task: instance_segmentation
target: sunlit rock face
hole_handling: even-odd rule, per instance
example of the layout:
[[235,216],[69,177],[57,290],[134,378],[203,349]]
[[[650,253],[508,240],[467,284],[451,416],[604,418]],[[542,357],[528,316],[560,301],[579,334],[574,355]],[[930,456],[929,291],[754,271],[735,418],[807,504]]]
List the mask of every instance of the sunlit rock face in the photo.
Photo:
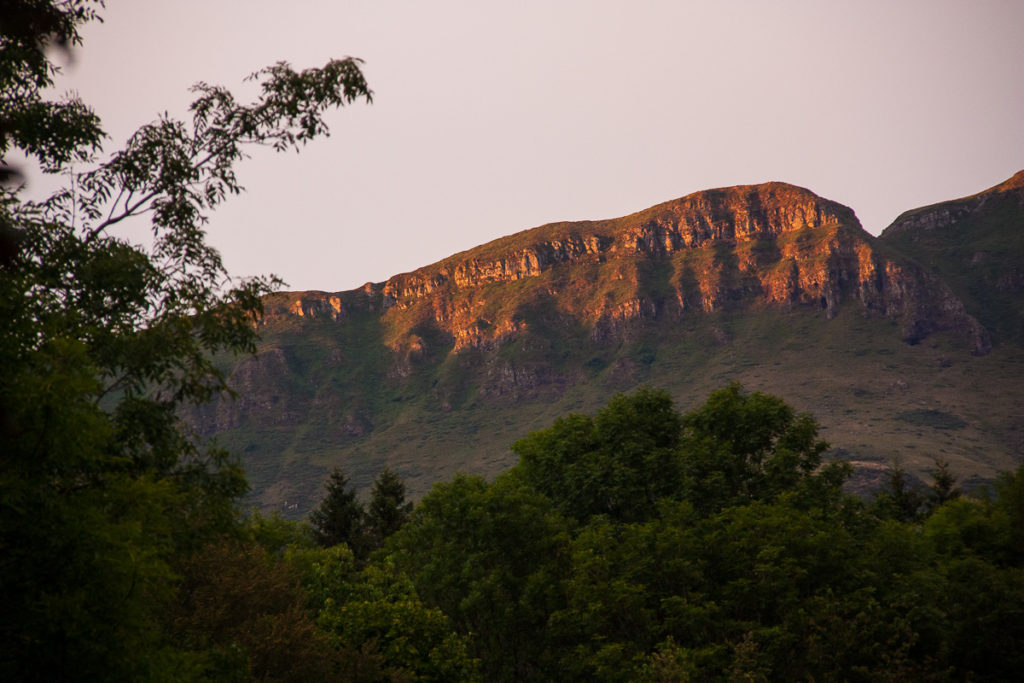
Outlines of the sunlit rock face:
[[264,303],[264,315],[259,324],[265,325],[274,321],[290,317],[317,319],[331,319],[337,321],[343,320],[346,316],[346,310],[339,295],[316,291],[292,292],[282,296],[278,295],[267,298]]
[[[288,293],[269,300],[264,323],[292,316],[343,322],[352,307],[381,314],[389,345],[399,358],[393,372],[404,375],[431,342],[456,353],[468,349],[490,349],[530,331],[541,308],[560,325],[585,325],[595,341],[609,341],[626,333],[632,320],[675,318],[742,306],[812,307],[834,316],[846,302],[856,302],[865,314],[897,319],[905,340],[913,344],[938,331],[952,332],[969,340],[979,354],[990,350],[987,335],[943,283],[920,267],[879,254],[875,239],[863,231],[851,209],[784,182],[701,191],[619,219],[551,224],[503,238],[379,284],[336,294],[317,292]],[[424,341],[424,330],[432,332],[433,342]]]
[[601,262],[615,258],[657,258],[681,251],[726,245],[735,248],[751,243],[775,240],[784,234],[802,230],[818,230],[827,226],[856,220],[852,211],[841,205],[824,200],[805,190],[781,183],[736,187],[698,193],[625,217],[607,221],[554,224],[510,236],[410,273],[397,276],[384,283],[382,295],[395,304],[409,306],[415,300],[441,289],[458,289],[536,276],[555,267],[575,263]]

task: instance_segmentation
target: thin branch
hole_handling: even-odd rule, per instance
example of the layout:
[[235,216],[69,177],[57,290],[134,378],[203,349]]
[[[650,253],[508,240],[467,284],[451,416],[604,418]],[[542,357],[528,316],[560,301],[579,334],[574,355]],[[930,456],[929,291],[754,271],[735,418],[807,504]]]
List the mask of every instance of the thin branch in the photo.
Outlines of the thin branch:
[[104,397],[125,384],[127,377],[127,372],[119,377],[111,384],[100,391],[97,396],[93,404],[98,406]]
[[145,204],[160,194],[159,190],[153,190],[130,207],[126,206],[125,210],[117,217],[107,219],[89,232],[84,240],[87,245],[108,227],[132,216],[136,215],[136,211]]
[[[106,220],[110,220],[113,214],[125,191],[124,185],[122,185],[118,195],[112,204]],[[128,199],[126,201],[126,205],[130,198],[130,194]]]

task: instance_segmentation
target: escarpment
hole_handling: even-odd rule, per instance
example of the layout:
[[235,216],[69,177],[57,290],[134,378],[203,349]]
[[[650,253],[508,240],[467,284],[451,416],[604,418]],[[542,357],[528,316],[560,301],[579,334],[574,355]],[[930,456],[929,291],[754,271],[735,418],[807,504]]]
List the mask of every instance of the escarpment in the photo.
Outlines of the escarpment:
[[865,315],[885,316],[898,321],[904,340],[913,344],[938,331],[951,332],[967,340],[978,354],[990,350],[987,333],[938,279],[917,265],[879,254],[875,239],[863,231],[851,209],[784,182],[701,191],[618,219],[550,224],[503,238],[381,283],[338,294],[310,292],[281,296],[269,303],[266,321],[294,316],[344,320],[352,308],[377,311],[387,331],[387,344],[403,357],[402,367],[423,350],[425,329],[433,332],[440,344],[456,352],[469,348],[490,348],[530,331],[539,307],[564,324],[585,325],[595,341],[613,339],[631,320],[670,319],[744,306],[801,306],[823,310],[832,318],[846,302],[856,303]]
[[1005,181],[979,193],[958,199],[909,210],[900,215],[883,233],[883,239],[894,240],[901,237],[913,242],[926,241],[929,232],[939,231],[967,220],[979,213],[994,213],[1002,209],[1002,204],[1007,203],[1012,204],[1011,210],[1016,217],[1017,226],[1022,227],[1019,213],[1024,207],[1024,170],[1018,172]]
[[856,221],[852,211],[844,206],[822,199],[803,189],[781,183],[769,183],[763,185],[734,187],[696,193],[619,219],[550,224],[501,239],[410,273],[393,277],[384,284],[382,294],[390,304],[406,305],[441,288],[464,288],[534,276],[562,264],[580,262],[603,262],[611,258],[662,256],[683,250],[727,245],[734,247],[753,242],[776,239],[785,234],[803,229],[814,230],[829,225]]

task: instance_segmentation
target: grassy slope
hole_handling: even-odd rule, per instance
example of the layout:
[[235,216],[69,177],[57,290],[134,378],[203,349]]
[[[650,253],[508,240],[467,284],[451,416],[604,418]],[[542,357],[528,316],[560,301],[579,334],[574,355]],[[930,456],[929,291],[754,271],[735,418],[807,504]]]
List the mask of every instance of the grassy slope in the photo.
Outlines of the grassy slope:
[[943,226],[925,230],[899,230],[903,218],[912,219],[919,214],[936,211],[944,207],[973,206],[979,203],[977,196],[913,210],[903,215],[883,234],[881,241],[936,272],[953,290],[973,315],[990,331],[996,343],[1004,342],[1024,346],[1024,213],[1018,193],[989,194],[984,203],[962,219]]
[[[982,358],[940,336],[913,347],[902,343],[892,322],[864,317],[851,305],[832,321],[819,311],[770,309],[697,315],[682,320],[641,323],[625,341],[602,345],[590,342],[582,329],[552,328],[525,335],[491,356],[473,351],[452,356],[439,349],[423,358],[407,378],[390,373],[390,352],[383,347],[380,324],[369,316],[345,325],[315,321],[285,326],[270,333],[265,342],[282,348],[306,395],[305,416],[297,428],[250,425],[220,434],[220,442],[242,454],[259,505],[299,517],[318,499],[320,482],[331,466],[342,465],[365,488],[386,463],[405,477],[413,495],[420,496],[434,483],[462,470],[492,476],[514,463],[508,447],[514,440],[569,412],[590,412],[603,405],[612,394],[647,383],[669,389],[683,410],[698,405],[711,391],[731,381],[781,396],[799,409],[812,412],[824,427],[823,437],[869,472],[898,456],[909,471],[923,473],[936,455],[947,459],[964,478],[986,479],[1017,464],[1024,434],[1022,371],[1024,351],[1003,347]],[[496,394],[491,388],[510,368],[548,381]]]

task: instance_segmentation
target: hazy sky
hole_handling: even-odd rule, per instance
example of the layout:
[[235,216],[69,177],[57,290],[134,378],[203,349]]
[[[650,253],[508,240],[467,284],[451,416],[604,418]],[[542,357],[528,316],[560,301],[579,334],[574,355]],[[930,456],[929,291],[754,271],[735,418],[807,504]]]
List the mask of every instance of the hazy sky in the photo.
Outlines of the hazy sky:
[[361,57],[376,101],[330,114],[332,134],[295,156],[261,151],[239,169],[248,192],[218,209],[208,230],[233,275],[277,273],[294,289],[343,290],[419,267],[503,235],[557,220],[611,218],[705,188],[779,180],[800,185],[854,208],[866,229],[876,234],[905,209],[983,190],[1024,168],[1024,2],[1019,0],[901,1],[538,1],[534,2],[339,0],[108,0],[103,23],[87,27],[84,46],[59,88],[76,90],[103,117],[113,148],[161,111],[184,115],[192,82],[203,80],[241,91],[243,77],[280,59],[304,68],[349,55]]

